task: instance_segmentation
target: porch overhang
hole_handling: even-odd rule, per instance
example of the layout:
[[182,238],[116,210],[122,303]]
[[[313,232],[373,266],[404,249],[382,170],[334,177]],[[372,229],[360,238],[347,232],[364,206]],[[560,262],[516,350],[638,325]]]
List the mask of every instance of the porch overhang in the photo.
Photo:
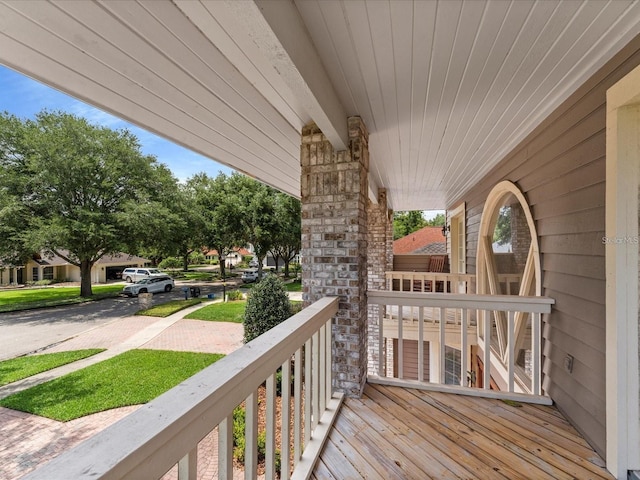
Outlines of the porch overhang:
[[0,3],[1,63],[295,196],[300,196],[299,144],[301,128],[313,120],[337,150],[346,148],[346,116],[361,116],[370,133],[371,166],[369,177],[370,198],[376,199],[378,187],[386,189],[390,207],[396,210],[444,208],[474,184],[595,71],[640,32],[640,3],[629,1],[603,2],[538,2],[531,0],[504,2],[447,2],[253,1],[24,2],[11,0]]

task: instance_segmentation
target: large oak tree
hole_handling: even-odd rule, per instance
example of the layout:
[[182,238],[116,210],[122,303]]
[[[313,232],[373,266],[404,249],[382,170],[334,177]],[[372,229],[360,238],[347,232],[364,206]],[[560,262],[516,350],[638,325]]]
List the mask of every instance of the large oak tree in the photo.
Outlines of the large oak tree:
[[161,224],[171,217],[171,206],[166,197],[177,188],[175,179],[168,170],[151,156],[144,155],[135,136],[126,130],[114,130],[91,124],[84,119],[67,113],[43,111],[32,120],[23,120],[8,114],[0,114],[0,189],[3,199],[0,209],[0,256],[5,259],[36,252],[54,253],[81,269],[81,296],[91,296],[91,267],[104,255],[126,251],[135,252],[143,240],[163,235]]

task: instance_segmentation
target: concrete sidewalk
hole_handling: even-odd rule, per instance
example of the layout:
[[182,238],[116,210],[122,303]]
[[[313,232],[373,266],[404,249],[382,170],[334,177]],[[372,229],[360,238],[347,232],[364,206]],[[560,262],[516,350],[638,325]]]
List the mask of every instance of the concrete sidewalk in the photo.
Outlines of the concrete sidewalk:
[[[93,329],[43,352],[48,353],[89,348],[106,348],[106,351],[94,356],[29,378],[0,388],[0,398],[98,362],[134,348],[142,348],[228,354],[243,345],[243,328],[241,324],[182,319],[189,313],[208,304],[208,302],[181,311],[163,319],[141,316],[125,317]],[[67,422],[60,422],[37,416],[0,407],[0,478],[15,479],[22,476],[132,412],[140,406],[132,406],[102,412]],[[217,469],[217,457],[211,455],[212,449],[216,449],[215,435],[208,435],[200,446],[203,450],[203,461],[199,468],[199,478],[213,478]],[[171,474],[166,478],[176,478]]]

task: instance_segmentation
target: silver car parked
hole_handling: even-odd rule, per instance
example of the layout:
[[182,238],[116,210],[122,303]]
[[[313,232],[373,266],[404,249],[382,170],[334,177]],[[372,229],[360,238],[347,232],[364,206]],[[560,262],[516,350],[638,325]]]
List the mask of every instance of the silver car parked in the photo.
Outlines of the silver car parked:
[[141,293],[151,293],[170,292],[175,286],[174,280],[170,277],[165,275],[163,276],[156,276],[140,280],[124,287],[122,293],[128,296],[136,296]]

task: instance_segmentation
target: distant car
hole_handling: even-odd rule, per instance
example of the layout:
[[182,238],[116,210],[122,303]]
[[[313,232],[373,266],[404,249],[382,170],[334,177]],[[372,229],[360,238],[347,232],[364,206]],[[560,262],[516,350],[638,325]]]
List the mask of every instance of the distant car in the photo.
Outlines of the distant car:
[[136,282],[140,280],[154,276],[167,276],[156,268],[125,268],[122,273],[121,279],[122,278],[128,283]]
[[155,276],[143,279],[124,287],[122,293],[130,297],[139,295],[141,293],[152,293],[169,292],[174,288],[175,284],[173,279],[165,274],[161,276]]
[[255,258],[255,257],[251,259],[249,263],[249,267],[256,268],[260,265],[259,264],[257,258]]
[[[243,272],[241,276],[241,280],[245,283],[249,283],[254,282],[258,280],[258,270],[246,270],[248,271]],[[263,278],[268,274],[267,272],[263,271],[262,274],[261,278]]]

